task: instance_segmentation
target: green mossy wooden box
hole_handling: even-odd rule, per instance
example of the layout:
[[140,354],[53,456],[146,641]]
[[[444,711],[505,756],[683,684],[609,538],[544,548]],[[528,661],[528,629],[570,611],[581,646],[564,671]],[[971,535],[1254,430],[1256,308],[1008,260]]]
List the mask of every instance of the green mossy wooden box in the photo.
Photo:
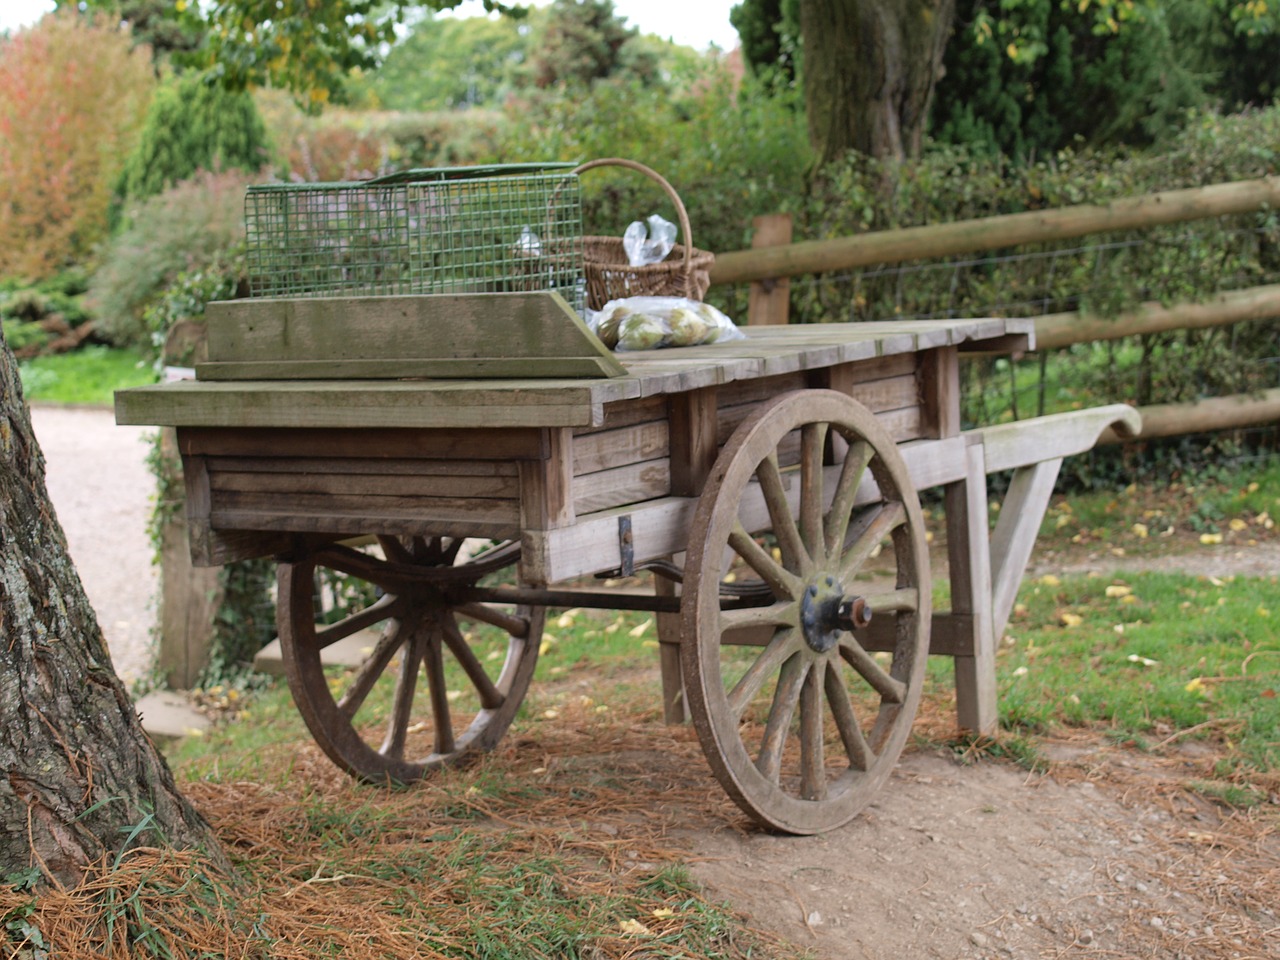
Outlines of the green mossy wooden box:
[[209,361],[196,365],[197,379],[205,381],[249,380],[575,378],[624,376],[626,370],[557,293],[551,292],[415,295],[235,300],[209,303],[206,309]]

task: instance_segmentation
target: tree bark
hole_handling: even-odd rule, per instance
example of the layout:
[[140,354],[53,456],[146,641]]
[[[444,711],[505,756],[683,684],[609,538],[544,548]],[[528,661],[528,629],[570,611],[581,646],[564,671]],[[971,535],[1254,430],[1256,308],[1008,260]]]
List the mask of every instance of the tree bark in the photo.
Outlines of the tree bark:
[[934,86],[941,75],[943,56],[953,26],[954,0],[800,0],[800,15],[805,103],[811,141],[819,167],[853,149],[875,157],[899,159],[919,154]]
[[227,862],[209,826],[178,791],[167,765],[143,732],[129,696],[114,671],[103,638],[69,554],[46,491],[43,458],[34,437],[11,350],[0,336],[0,827],[0,877],[29,868],[39,869],[45,882],[73,886],[89,867],[134,845],[200,848],[218,865],[227,870]]

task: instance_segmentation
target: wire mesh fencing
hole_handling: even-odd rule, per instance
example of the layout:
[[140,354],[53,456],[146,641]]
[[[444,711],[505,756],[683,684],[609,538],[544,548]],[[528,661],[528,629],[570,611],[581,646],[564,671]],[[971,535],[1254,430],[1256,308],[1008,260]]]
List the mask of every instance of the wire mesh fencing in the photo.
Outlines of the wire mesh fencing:
[[583,287],[581,201],[572,163],[411,170],[371,180],[334,183],[272,184],[251,186],[244,200],[251,296],[280,298],[406,294],[481,293],[554,290],[581,311]]

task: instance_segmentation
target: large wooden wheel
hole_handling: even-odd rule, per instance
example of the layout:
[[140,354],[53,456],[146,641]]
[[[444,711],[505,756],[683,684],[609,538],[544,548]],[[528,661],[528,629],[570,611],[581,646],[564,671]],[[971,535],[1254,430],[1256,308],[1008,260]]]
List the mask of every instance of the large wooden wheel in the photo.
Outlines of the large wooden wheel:
[[[788,832],[810,835],[850,821],[883,785],[906,742],[919,700],[928,646],[930,583],[927,548],[919,502],[895,443],[864,407],[843,394],[815,389],[783,395],[761,406],[740,425],[722,451],[703,490],[691,528],[682,602],[682,667],[692,719],[713,772],[738,805],[762,824]],[[873,612],[880,647],[891,649],[878,655],[869,651]]]
[[[295,702],[318,745],[342,769],[369,782],[409,783],[440,767],[495,746],[509,726],[524,697],[534,671],[545,617],[544,607],[507,608],[452,600],[450,587],[474,585],[481,577],[511,566],[519,553],[510,545],[496,547],[464,563],[457,562],[462,540],[380,538],[379,548],[362,550],[332,544],[280,564],[278,572],[278,626],[286,674]],[[338,673],[321,665],[321,650],[340,641],[368,637],[358,668]]]

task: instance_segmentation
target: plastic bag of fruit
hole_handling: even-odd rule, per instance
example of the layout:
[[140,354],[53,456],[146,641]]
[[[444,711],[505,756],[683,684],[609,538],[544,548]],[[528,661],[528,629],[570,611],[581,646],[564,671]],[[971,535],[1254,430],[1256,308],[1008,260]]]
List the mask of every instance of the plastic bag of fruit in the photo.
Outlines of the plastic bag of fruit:
[[611,300],[599,311],[588,314],[588,326],[611,349],[622,352],[718,343],[741,339],[746,337],[725,314],[712,305],[678,297],[633,297]]

